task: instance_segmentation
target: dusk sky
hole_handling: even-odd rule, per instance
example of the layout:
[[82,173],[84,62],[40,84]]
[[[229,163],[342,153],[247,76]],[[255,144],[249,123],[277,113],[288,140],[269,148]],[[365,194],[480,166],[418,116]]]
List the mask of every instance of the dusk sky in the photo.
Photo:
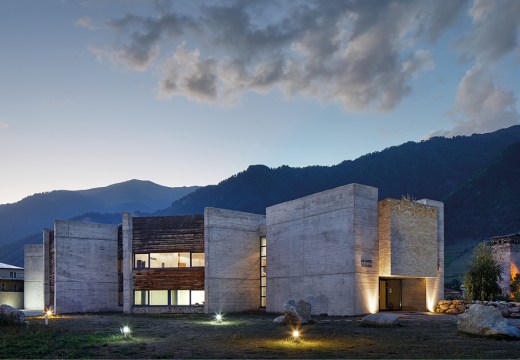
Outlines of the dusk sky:
[[215,184],[253,164],[280,166],[331,165],[408,141],[419,141],[434,135],[450,136],[489,132],[519,124],[520,64],[520,0],[467,1],[446,0],[374,1],[136,1],[0,0],[0,204],[14,202],[34,193],[62,189],[76,190],[102,186],[135,178],[170,186]]

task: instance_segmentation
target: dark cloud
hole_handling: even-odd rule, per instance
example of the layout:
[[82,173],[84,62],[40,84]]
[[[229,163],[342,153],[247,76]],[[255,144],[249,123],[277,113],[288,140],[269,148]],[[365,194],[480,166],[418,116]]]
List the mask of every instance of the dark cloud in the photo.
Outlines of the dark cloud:
[[347,110],[363,110],[369,108],[388,110],[396,106],[410,91],[410,77],[433,68],[433,58],[429,52],[415,46],[419,37],[438,38],[445,28],[453,23],[464,2],[458,1],[447,4],[427,0],[353,1],[240,1],[201,4],[196,12],[182,14],[174,5],[168,6],[163,2],[158,3],[159,14],[153,18],[130,14],[107,22],[117,35],[115,46],[93,49],[97,54],[132,69],[147,70],[153,63],[160,67],[159,93],[164,97],[181,95],[206,101],[232,101],[238,99],[244,91],[268,91],[277,87],[287,95],[302,94],[324,101],[338,102]]

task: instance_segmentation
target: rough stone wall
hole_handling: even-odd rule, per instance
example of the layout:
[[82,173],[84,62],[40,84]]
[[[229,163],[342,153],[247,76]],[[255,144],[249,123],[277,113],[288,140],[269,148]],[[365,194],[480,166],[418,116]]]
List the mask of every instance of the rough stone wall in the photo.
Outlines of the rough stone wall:
[[494,256],[501,267],[502,280],[500,286],[502,290],[502,294],[510,294],[511,290],[510,285],[511,280],[520,272],[520,234],[515,234],[513,235],[493,237],[491,241]]
[[265,216],[235,211],[212,208],[205,208],[204,225],[205,279],[205,313],[222,312],[236,312],[259,309],[260,304],[260,236],[265,236]]
[[312,314],[345,315],[354,315],[377,311],[378,287],[378,240],[377,233],[378,211],[377,202],[378,192],[376,188],[357,184],[351,184],[273,206],[267,209],[267,312],[282,312],[284,302],[289,299],[306,298],[312,303]]
[[427,307],[429,311],[434,311],[436,302],[444,297],[444,203],[438,201],[427,199],[423,199],[416,201],[420,204],[436,208],[437,210],[437,254],[436,258],[437,262],[437,268],[435,277],[430,277],[426,278],[426,291]]
[[28,310],[44,310],[44,249],[43,244],[38,244],[36,245],[25,245],[24,250],[24,308]]
[[54,311],[60,313],[115,311],[119,310],[117,295],[118,291],[117,258],[117,225],[111,225],[69,221],[55,221],[55,288]]
[[438,254],[437,208],[429,206],[425,206],[416,202],[406,200],[386,199],[379,203],[379,210],[380,276],[403,276],[426,277],[435,277],[437,273],[438,260],[436,255]]

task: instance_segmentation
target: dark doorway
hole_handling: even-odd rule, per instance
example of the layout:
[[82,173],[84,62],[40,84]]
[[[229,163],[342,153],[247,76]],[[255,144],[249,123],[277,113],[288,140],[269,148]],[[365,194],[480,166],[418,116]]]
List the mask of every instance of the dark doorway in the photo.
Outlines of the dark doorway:
[[401,310],[402,300],[402,284],[400,279],[380,279],[379,284],[379,305],[380,311],[394,311]]

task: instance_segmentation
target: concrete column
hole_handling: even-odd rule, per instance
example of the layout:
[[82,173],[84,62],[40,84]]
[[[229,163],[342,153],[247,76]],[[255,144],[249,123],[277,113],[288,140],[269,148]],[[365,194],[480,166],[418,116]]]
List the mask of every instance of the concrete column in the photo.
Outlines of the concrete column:
[[426,199],[417,200],[418,203],[437,208],[438,214],[438,228],[437,265],[437,274],[435,278],[426,278],[426,294],[427,310],[434,312],[437,302],[444,297],[444,203],[438,201]]
[[44,274],[43,263],[43,244],[37,244],[35,245],[25,245],[24,250],[24,308],[27,310],[44,310],[44,297],[43,278]]
[[124,313],[132,313],[133,303],[133,252],[132,248],[133,238],[133,218],[131,214],[127,212],[124,212],[122,220],[122,229],[123,261],[122,265],[123,277],[123,309]]

